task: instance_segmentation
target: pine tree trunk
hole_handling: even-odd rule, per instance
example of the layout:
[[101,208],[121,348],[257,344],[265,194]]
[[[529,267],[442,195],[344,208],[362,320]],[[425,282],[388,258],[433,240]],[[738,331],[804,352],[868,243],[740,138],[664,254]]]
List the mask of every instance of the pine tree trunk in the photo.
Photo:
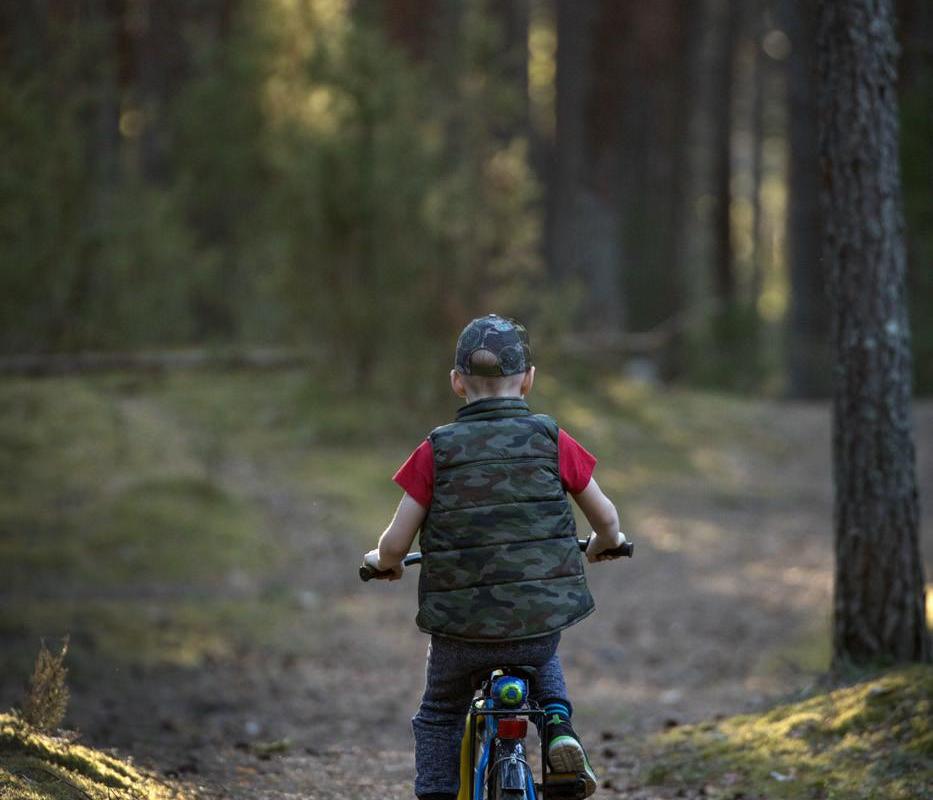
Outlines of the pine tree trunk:
[[381,0],[379,6],[362,2],[356,4],[353,10],[364,15],[371,15],[378,9],[381,16],[382,27],[388,39],[403,48],[414,61],[423,63],[432,53],[432,49],[437,40],[438,4],[435,0]]
[[510,92],[514,109],[504,124],[500,122],[496,134],[507,143],[516,136],[530,137],[528,80],[530,0],[510,0],[510,2],[491,2],[488,6],[489,12],[497,27],[497,40],[496,79],[503,81]]
[[716,297],[725,309],[731,307],[736,299],[736,286],[731,235],[732,171],[732,151],[731,147],[733,98],[733,63],[737,30],[738,9],[731,0],[724,0],[719,10],[720,42],[716,78],[718,93],[716,97],[714,182],[716,203],[714,221],[715,234],[714,285]]
[[768,62],[762,46],[767,6],[762,0],[757,0],[747,8],[744,23],[747,28],[747,34],[753,43],[752,76],[750,81],[752,94],[750,128],[752,142],[751,167],[752,190],[751,194],[752,216],[751,236],[752,240],[751,272],[747,303],[753,308],[757,308],[764,282],[765,267],[764,242],[764,218],[761,201],[764,161],[763,154],[765,135],[765,104],[769,77]]
[[[687,229],[693,206],[690,195],[690,179],[691,117],[695,108],[698,82],[692,72],[698,61],[699,40],[700,36],[701,4],[698,0],[678,0],[673,7],[676,18],[675,49],[671,93],[669,98],[672,108],[671,160],[673,169],[670,182],[668,215],[670,240],[665,298],[666,316],[667,320],[681,320],[688,306],[688,238]],[[666,380],[678,379],[686,369],[684,333],[672,324],[670,337],[660,356],[660,374]]]
[[919,516],[911,416],[911,351],[905,299],[905,252],[898,151],[895,18],[891,0],[825,0],[820,6],[819,45],[819,107],[821,156],[823,160],[824,257],[830,272],[834,351],[833,450],[836,494],[833,664],[931,659],[930,637],[926,629],[923,570],[919,552]]
[[575,247],[575,209],[584,170],[585,129],[584,120],[585,100],[589,84],[588,71],[590,32],[597,10],[595,0],[583,0],[572,9],[567,3],[556,3],[556,27],[558,39],[555,85],[556,95],[554,156],[548,190],[548,216],[546,228],[546,250],[551,274],[559,282],[566,281],[572,274],[571,264]]
[[649,4],[629,4],[614,30],[618,31],[624,60],[620,72],[621,100],[619,156],[620,162],[620,202],[623,224],[622,248],[626,257],[625,314],[629,330],[640,331],[652,329],[679,314],[681,304],[680,231],[686,157],[689,98],[685,64],[690,53],[687,28],[693,4],[680,0],[658,0]]
[[552,272],[558,279],[575,281],[584,289],[580,321],[593,332],[619,331],[624,327],[621,291],[621,270],[618,156],[619,142],[619,48],[612,17],[625,9],[609,0],[581,0],[557,5],[558,49],[557,53],[555,163],[551,185],[548,254]]
[[829,360],[829,318],[825,268],[820,256],[821,240],[819,165],[819,138],[817,116],[815,45],[816,41],[816,10],[794,0],[783,0],[781,7],[782,20],[791,42],[793,56],[787,61],[789,163],[787,224],[790,289],[790,305],[787,335],[787,378],[789,395],[796,398],[828,397],[830,393]]

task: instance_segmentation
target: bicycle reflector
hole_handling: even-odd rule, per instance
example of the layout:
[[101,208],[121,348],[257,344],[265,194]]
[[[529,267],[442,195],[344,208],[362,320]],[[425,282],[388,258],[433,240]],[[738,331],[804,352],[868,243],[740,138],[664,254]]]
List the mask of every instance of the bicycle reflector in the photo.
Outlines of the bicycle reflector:
[[513,718],[503,717],[498,720],[497,727],[497,733],[500,739],[506,739],[511,740],[525,738],[527,731],[527,718]]

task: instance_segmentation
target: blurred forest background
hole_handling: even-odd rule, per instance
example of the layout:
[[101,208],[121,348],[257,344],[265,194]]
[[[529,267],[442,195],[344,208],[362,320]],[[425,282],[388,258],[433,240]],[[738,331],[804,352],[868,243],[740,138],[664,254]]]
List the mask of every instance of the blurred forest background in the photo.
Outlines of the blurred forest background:
[[[465,320],[490,310],[526,319],[544,355],[562,356],[703,385],[810,398],[828,393],[828,318],[820,251],[813,5],[792,0],[613,2],[445,2],[441,0],[34,0],[0,7],[0,350],[7,354],[263,345],[295,347],[322,366],[321,375],[340,389],[405,376],[427,393],[438,382],[421,380],[449,362],[450,343]],[[917,390],[933,391],[933,11],[925,0],[899,0],[902,146]]]

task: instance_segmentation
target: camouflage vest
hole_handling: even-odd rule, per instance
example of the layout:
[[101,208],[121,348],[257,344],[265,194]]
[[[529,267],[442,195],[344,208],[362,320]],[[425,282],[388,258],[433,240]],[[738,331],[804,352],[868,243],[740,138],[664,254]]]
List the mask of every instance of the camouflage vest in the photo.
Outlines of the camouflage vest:
[[470,641],[499,641],[525,639],[556,632],[584,618],[595,606],[586,584],[572,510],[561,483],[558,464],[558,427],[551,417],[531,414],[524,400],[513,398],[486,398],[461,408],[454,423],[439,427],[430,434],[435,470],[433,498],[419,536],[423,559],[420,573],[418,627],[424,631]]

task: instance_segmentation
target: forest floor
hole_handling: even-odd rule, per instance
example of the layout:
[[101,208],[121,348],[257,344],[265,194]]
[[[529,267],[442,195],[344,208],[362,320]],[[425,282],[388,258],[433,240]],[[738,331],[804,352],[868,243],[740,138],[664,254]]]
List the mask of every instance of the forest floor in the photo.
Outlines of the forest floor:
[[[269,799],[410,798],[413,764],[409,719],[420,699],[427,639],[414,628],[416,569],[399,582],[360,584],[355,568],[393,512],[398,496],[390,475],[435,420],[404,407],[370,408],[359,399],[337,404],[300,373],[14,380],[0,388],[0,438],[6,487],[0,503],[0,711],[18,702],[39,638],[71,634],[71,705],[67,721],[90,744],[113,749],[204,797]],[[750,400],[696,392],[653,390],[617,380],[574,391],[540,379],[532,405],[551,414],[601,459],[595,475],[619,505],[624,529],[636,543],[636,558],[588,567],[598,612],[564,634],[561,651],[579,729],[603,782],[598,796],[636,799],[714,795],[716,788],[680,780],[646,787],[645,743],[656,732],[768,707],[812,692],[827,667],[832,535],[828,408],[822,405]],[[915,411],[925,532],[933,520],[933,405],[921,402]],[[933,555],[929,534],[924,542],[928,576]]]

